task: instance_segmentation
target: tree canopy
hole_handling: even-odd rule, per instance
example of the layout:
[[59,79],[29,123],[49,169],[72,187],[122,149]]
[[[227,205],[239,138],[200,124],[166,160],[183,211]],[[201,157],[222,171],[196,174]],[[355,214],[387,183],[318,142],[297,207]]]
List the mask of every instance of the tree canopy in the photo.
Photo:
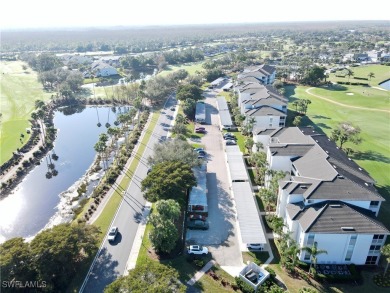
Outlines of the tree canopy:
[[128,275],[124,277],[120,277],[105,288],[104,293],[111,293],[124,292],[143,293],[147,292],[152,293],[156,292],[163,293],[184,293],[186,288],[181,282],[180,284],[178,272],[172,268],[161,264],[155,261],[148,261],[140,265],[137,265],[135,269],[129,271]]
[[153,165],[164,162],[175,161],[179,161],[190,166],[190,167],[199,166],[201,162],[197,157],[197,153],[193,151],[193,147],[189,143],[185,141],[174,139],[176,140],[172,140],[166,141],[160,144],[156,144],[154,148],[154,155],[148,158],[149,164]]
[[337,128],[332,130],[330,139],[339,144],[340,149],[342,149],[344,144],[347,142],[351,142],[355,144],[360,144],[362,140],[360,136],[361,129],[357,126],[352,125],[350,122],[341,122],[337,127]]
[[308,70],[304,76],[302,80],[302,83],[316,86],[317,85],[319,85],[321,81],[325,78],[325,69],[324,67],[314,66]]
[[25,242],[23,238],[15,238],[8,240],[0,245],[1,256],[0,261],[0,265],[2,269],[2,280],[12,280],[29,281],[34,280],[46,282],[46,287],[41,289],[45,292],[64,292],[70,282],[76,275],[84,263],[97,249],[96,243],[100,232],[95,226],[81,224],[77,225],[65,224],[61,224],[49,229],[45,230],[37,234],[33,240],[29,243]]
[[142,187],[141,189],[144,193],[144,197],[148,200],[152,202],[163,199],[174,199],[183,205],[185,201],[186,190],[196,185],[196,179],[189,165],[178,161],[168,161],[154,165],[151,172],[148,175],[142,182]]
[[176,96],[178,100],[184,101],[188,99],[198,100],[202,98],[202,91],[200,87],[196,85],[192,84],[184,84],[178,86]]

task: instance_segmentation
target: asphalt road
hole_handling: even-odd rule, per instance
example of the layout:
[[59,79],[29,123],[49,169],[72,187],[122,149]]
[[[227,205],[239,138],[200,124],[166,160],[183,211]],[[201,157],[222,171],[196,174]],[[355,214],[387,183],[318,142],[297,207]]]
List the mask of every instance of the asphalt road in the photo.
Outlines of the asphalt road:
[[169,97],[162,112],[142,156],[137,168],[133,174],[126,174],[134,176],[126,192],[123,192],[124,197],[111,226],[118,226],[119,232],[114,243],[109,243],[105,237],[102,248],[99,250],[97,259],[92,265],[91,273],[87,277],[86,281],[80,292],[92,293],[103,292],[104,288],[125,272],[126,266],[138,227],[142,216],[142,212],[145,204],[145,200],[140,189],[142,180],[146,177],[148,168],[147,159],[153,152],[153,146],[157,143],[166,139],[173,117],[174,112],[169,109],[176,104],[176,100]]

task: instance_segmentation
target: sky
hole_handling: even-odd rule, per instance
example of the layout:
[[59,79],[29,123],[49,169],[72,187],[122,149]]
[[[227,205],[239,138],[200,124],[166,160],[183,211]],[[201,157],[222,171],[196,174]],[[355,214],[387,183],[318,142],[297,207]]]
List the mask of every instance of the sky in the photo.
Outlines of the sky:
[[308,0],[246,0],[242,1],[222,0],[197,0],[193,1],[179,0],[113,0],[109,1],[89,0],[67,0],[63,1],[53,0],[11,0],[2,2],[1,6],[0,29],[34,28],[85,27],[120,26],[169,25],[196,24],[237,23],[285,22],[292,21],[361,20],[390,20],[390,0],[379,0],[362,3],[356,0],[328,0],[324,1]]

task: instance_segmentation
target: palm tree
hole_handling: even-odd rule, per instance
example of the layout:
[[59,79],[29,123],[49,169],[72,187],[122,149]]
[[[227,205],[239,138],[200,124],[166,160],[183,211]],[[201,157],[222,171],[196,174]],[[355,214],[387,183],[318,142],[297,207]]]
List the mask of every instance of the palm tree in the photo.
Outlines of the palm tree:
[[296,99],[292,104],[294,107],[295,105],[296,112],[298,112],[298,102]]
[[295,268],[299,262],[299,253],[300,253],[302,249],[295,243],[291,245],[290,246],[287,251],[287,256],[291,259],[292,263],[292,264]]
[[355,75],[354,74],[354,73],[351,69],[347,68],[346,67],[347,73],[346,74],[348,77],[348,83],[350,78],[350,77]]
[[326,250],[322,250],[317,248],[317,242],[314,242],[312,246],[310,247],[304,247],[300,250],[308,252],[310,255],[310,259],[311,261],[309,271],[310,272],[312,271],[312,267],[314,264],[314,268],[316,266],[317,262],[317,256],[321,254],[327,254],[327,252]]
[[375,74],[372,72],[371,71],[368,75],[368,76],[371,82],[371,78],[375,77]]
[[95,151],[99,153],[103,161],[103,168],[106,169],[105,159],[104,154],[106,150],[106,145],[103,141],[99,140],[94,146]]
[[385,269],[384,271],[384,275],[386,275],[389,265],[390,261],[390,244],[386,244],[388,245],[384,245],[381,249],[381,254],[386,257],[387,264]]

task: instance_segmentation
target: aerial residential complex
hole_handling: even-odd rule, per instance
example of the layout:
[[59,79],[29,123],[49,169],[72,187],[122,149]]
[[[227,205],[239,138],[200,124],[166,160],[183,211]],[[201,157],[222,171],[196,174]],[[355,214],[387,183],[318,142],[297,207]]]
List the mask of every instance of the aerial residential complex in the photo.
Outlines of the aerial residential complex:
[[238,104],[240,108],[240,113],[245,116],[247,121],[253,120],[255,128],[271,128],[284,127],[287,115],[287,109],[288,99],[282,95],[270,84],[274,83],[276,71],[272,66],[264,65],[250,67],[237,77],[237,83],[235,90],[238,94]]
[[[328,252],[318,256],[318,263],[327,263],[367,265],[378,265],[381,247],[385,244],[386,238],[390,233],[383,224],[376,219],[383,199],[373,186],[374,180],[331,141],[324,134],[320,134],[309,127],[302,128],[291,127],[285,128],[254,130],[254,140],[264,143],[267,154],[267,161],[271,170],[286,171],[286,177],[279,182],[279,191],[277,205],[277,215],[284,219],[285,232],[291,232],[291,237],[302,247],[315,245]],[[300,260],[310,262],[310,255],[303,251],[299,255]]]

